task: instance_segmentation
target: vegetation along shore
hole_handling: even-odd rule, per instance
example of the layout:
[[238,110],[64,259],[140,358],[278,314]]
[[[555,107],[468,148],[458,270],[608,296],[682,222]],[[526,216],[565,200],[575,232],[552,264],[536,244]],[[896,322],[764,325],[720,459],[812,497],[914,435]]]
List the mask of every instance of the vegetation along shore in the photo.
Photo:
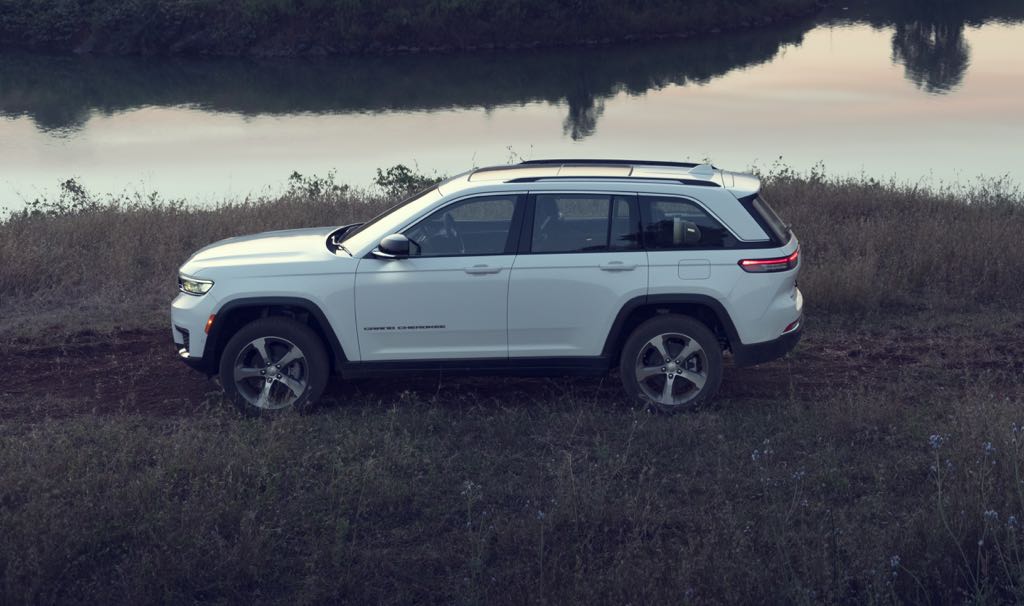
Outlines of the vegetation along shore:
[[755,27],[812,14],[818,7],[817,0],[635,0],[631,2],[562,0],[471,0],[456,2],[437,0],[74,0],[64,1],[0,0],[0,46],[59,52],[160,55],[225,55],[279,56],[432,51],[560,46],[682,36]]
[[778,172],[767,179],[766,193],[802,239],[805,263],[800,282],[808,303],[806,338],[788,358],[752,369],[727,368],[727,387],[710,410],[670,417],[649,414],[627,402],[616,380],[422,377],[335,383],[315,413],[270,421],[241,419],[220,399],[218,388],[175,361],[166,319],[177,267],[193,250],[218,238],[261,230],[346,223],[373,216],[421,178],[407,170],[381,173],[382,190],[357,191],[325,178],[294,176],[281,194],[200,208],[151,196],[96,197],[69,180],[58,199],[38,201],[0,221],[0,341],[6,354],[0,397],[0,603],[609,603],[1018,603],[1024,600],[1024,491],[1024,365],[1019,234],[1024,232],[1024,201],[1019,190],[999,182],[935,189],[875,181]]

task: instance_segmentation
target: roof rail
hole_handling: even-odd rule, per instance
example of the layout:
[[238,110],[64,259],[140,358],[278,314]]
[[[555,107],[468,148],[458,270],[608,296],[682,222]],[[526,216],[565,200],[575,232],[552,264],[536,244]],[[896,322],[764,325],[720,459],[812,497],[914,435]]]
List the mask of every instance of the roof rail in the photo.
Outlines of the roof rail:
[[541,159],[539,160],[529,160],[519,163],[522,165],[638,165],[661,166],[688,168],[700,167],[700,163],[659,161],[637,160],[599,159]]
[[693,179],[661,177],[636,177],[614,176],[535,176],[533,177],[522,177],[516,178],[506,181],[506,183],[529,183],[541,181],[556,180],[626,180],[633,181],[637,180],[679,183],[686,185],[709,187],[721,187],[717,182]]

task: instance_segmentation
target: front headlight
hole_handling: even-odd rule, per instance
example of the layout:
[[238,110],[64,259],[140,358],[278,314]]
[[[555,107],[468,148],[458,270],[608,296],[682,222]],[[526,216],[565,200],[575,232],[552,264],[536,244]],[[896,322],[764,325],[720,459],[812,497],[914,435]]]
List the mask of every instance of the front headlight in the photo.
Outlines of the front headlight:
[[204,280],[183,275],[179,275],[178,279],[179,289],[183,293],[195,296],[201,296],[207,293],[212,287],[215,282],[208,280]]

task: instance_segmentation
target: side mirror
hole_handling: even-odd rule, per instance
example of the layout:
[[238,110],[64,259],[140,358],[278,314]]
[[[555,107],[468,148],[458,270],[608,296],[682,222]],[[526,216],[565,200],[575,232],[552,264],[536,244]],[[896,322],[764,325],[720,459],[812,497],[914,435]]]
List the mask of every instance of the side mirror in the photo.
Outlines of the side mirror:
[[410,251],[410,242],[408,238],[401,234],[391,234],[382,239],[377,250],[373,250],[373,255],[380,258],[391,259],[395,259],[408,258]]

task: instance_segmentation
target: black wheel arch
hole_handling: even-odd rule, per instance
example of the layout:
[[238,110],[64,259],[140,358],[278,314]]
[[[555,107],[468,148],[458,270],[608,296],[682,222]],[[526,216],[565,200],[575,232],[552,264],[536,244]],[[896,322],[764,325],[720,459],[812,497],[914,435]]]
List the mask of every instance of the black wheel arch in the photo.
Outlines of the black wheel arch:
[[336,371],[348,360],[342,346],[322,309],[315,303],[307,299],[299,297],[244,297],[226,302],[215,312],[215,318],[205,343],[203,357],[203,370],[209,374],[216,373],[222,351],[226,344],[239,329],[252,321],[262,317],[277,316],[290,317],[308,326],[321,338],[330,357],[330,367]]
[[724,306],[717,300],[707,295],[691,294],[660,294],[635,297],[624,304],[615,319],[604,344],[602,355],[610,360],[617,360],[626,341],[635,328],[648,319],[663,314],[675,313],[693,317],[706,325],[719,340],[724,350],[743,346],[734,324]]

